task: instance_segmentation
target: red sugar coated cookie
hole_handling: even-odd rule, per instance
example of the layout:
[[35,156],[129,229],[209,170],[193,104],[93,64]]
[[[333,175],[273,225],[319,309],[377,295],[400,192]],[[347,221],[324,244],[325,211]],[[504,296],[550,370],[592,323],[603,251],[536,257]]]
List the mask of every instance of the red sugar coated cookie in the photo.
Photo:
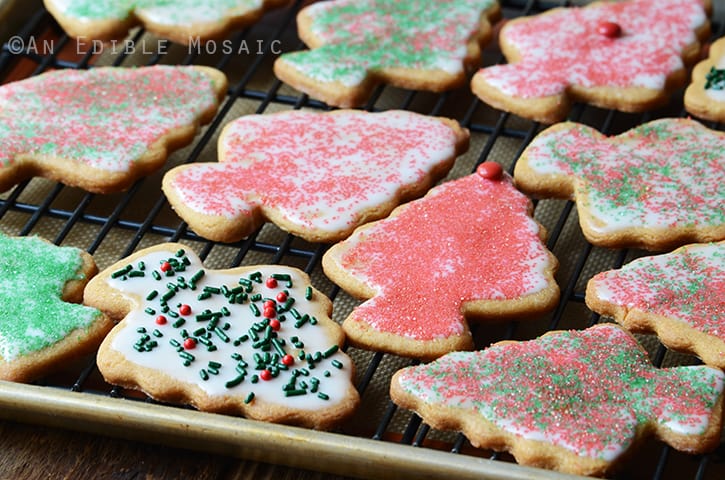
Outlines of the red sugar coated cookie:
[[521,155],[514,172],[517,187],[534,196],[576,199],[583,234],[592,244],[608,247],[636,247],[651,250],[664,250],[692,242],[720,241],[725,238],[725,133],[708,129],[696,121],[685,119],[661,119],[641,125],[618,136],[606,137],[590,127],[572,122],[560,123],[540,133]]
[[553,331],[535,340],[523,342],[503,341],[479,352],[453,352],[429,364],[402,369],[393,376],[390,390],[393,401],[402,407],[415,410],[432,428],[462,430],[474,446],[511,452],[519,463],[576,474],[599,476],[615,471],[624,458],[649,436],[655,436],[676,449],[692,453],[703,453],[718,447],[722,422],[724,373],[720,370],[705,366],[697,366],[655,369],[634,337],[617,325],[605,324],[582,331]]
[[174,209],[198,234],[216,241],[237,241],[249,235],[267,219],[293,234],[312,242],[333,242],[346,238],[358,225],[387,216],[397,204],[421,195],[448,172],[457,156],[468,148],[469,133],[454,121],[402,111],[376,113],[348,110],[340,110],[328,113],[294,111],[241,117],[226,126],[219,139],[220,164],[205,163],[180,166],[164,175],[163,189]]
[[500,30],[500,47],[510,63],[483,68],[473,77],[472,88],[475,94],[494,107],[545,123],[554,123],[564,119],[574,101],[581,101],[602,107],[634,112],[645,111],[667,103],[672,93],[687,82],[687,67],[697,60],[701,43],[707,39],[710,29],[707,15],[711,9],[710,0],[628,0],[615,2],[594,2],[585,7],[557,8],[539,15],[511,20]]
[[586,298],[587,305],[594,311],[611,317],[631,331],[657,334],[665,345],[673,349],[696,354],[707,364],[725,370],[725,242],[687,245],[667,255],[639,258],[619,269],[597,274],[588,282]]
[[473,346],[467,320],[493,321],[510,318],[531,318],[554,307],[560,293],[552,275],[559,264],[542,242],[545,232],[531,217],[532,206],[530,200],[515,189],[508,174],[492,181],[483,175],[491,165],[484,162],[477,173],[435,187],[424,197],[397,208],[390,217],[359,228],[346,240],[332,247],[323,258],[324,272],[351,295],[368,300],[354,310],[342,324],[350,342],[359,347],[419,358],[434,358],[454,350],[469,349]]
[[191,142],[200,124],[209,122],[216,113],[219,102],[226,93],[227,79],[221,71],[206,67],[155,66],[140,68],[95,68],[91,70],[57,70],[24,80],[0,86],[0,131],[5,132],[0,141],[0,191],[5,191],[21,181],[34,176],[42,176],[96,193],[109,193],[126,189],[137,179],[161,167],[166,160],[168,153]]

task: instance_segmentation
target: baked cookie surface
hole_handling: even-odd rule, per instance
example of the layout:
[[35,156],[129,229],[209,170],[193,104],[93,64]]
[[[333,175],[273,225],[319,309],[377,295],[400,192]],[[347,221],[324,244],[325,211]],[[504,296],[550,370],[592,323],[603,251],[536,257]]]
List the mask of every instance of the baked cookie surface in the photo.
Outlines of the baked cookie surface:
[[721,38],[711,44],[709,51],[709,57],[696,65],[692,74],[692,81],[686,90],[684,98],[685,107],[689,113],[703,119],[719,122],[725,122],[725,38]]
[[580,225],[587,240],[596,245],[608,247],[634,247],[652,250],[664,250],[693,242],[707,242],[725,240],[725,134],[705,127],[694,120],[669,118],[648,122],[616,136],[607,137],[587,126],[571,122],[560,123],[541,132],[522,153],[514,172],[516,185],[528,194],[538,197],[576,199]]
[[696,354],[707,364],[725,370],[725,242],[687,245],[668,254],[637,259],[618,269],[597,274],[587,284],[586,304],[594,311],[611,317],[631,331],[645,333],[656,333],[664,344],[674,349]]
[[151,32],[181,44],[197,45],[202,42],[223,37],[231,30],[241,28],[257,21],[267,10],[287,4],[290,0],[91,0],[43,0],[47,9],[70,36],[88,40],[108,41],[125,37],[130,29],[138,25],[142,25]]
[[652,366],[646,353],[632,336],[619,326],[604,324],[581,331],[550,332],[537,339],[523,342],[506,341],[497,343],[482,351],[451,353],[429,364],[405,368],[394,375],[391,382],[391,397],[399,406],[416,411],[426,423],[436,428],[462,430],[474,446],[510,451],[520,464],[553,469],[570,473],[598,476],[613,472],[625,457],[649,436],[655,436],[677,449],[692,452],[704,452],[714,449],[719,443],[722,421],[724,373],[707,365],[658,369]]
[[297,19],[299,36],[311,50],[284,54],[275,62],[274,70],[278,78],[299,90],[331,105],[347,108],[363,105],[377,84],[386,83],[403,88],[436,91],[446,90],[464,85],[467,79],[466,70],[480,64],[481,46],[491,38],[491,23],[500,17],[500,9],[496,0],[431,1],[411,0],[337,0],[313,4],[303,9]]
[[401,111],[374,113],[349,110],[326,113],[295,111],[241,117],[226,126],[219,139],[219,164],[200,163],[175,167],[164,176],[163,189],[176,212],[200,235],[218,241],[237,241],[249,235],[267,219],[288,231],[311,242],[332,242],[346,238],[358,225],[386,216],[398,203],[421,195],[450,169],[457,156],[468,148],[469,133],[454,121]]
[[323,268],[328,277],[353,296],[366,301],[354,309],[342,324],[349,342],[363,348],[417,358],[435,358],[453,350],[469,349],[473,347],[468,321],[493,321],[514,318],[530,318],[554,308],[559,296],[559,290],[553,276],[559,263],[541,242],[546,232],[530,217],[532,207],[529,199],[515,189],[511,181],[498,164],[484,162],[474,174],[436,186],[424,197],[399,207],[387,218],[358,228],[348,239],[333,246],[323,257]]
[[243,415],[252,419],[327,429],[347,418],[357,406],[360,397],[352,384],[354,366],[350,358],[340,350],[345,338],[339,326],[330,319],[332,304],[325,296],[311,286],[307,275],[295,268],[280,265],[239,267],[226,270],[207,270],[197,256],[183,245],[166,243],[140,251],[104,270],[87,287],[85,300],[120,321],[100,347],[97,358],[99,369],[107,382],[142,391],[158,400],[192,405],[203,411]]
[[687,83],[687,67],[695,62],[699,54],[701,42],[705,41],[710,31],[708,15],[711,9],[710,0],[627,0],[615,2],[594,2],[584,7],[557,8],[538,15],[511,20],[500,30],[500,48],[510,63],[483,68],[472,78],[472,90],[488,105],[548,124],[565,119],[573,102],[580,101],[603,107],[629,112],[646,111],[667,103],[674,92]]
[[35,380],[45,374],[63,367],[72,360],[80,358],[95,351],[112,324],[100,311],[80,304],[84,287],[97,270],[91,256],[73,247],[59,247],[37,237],[9,237],[0,233],[0,379],[22,382]]
[[226,77],[221,71],[206,67],[185,67],[156,66],[140,68],[119,68],[105,67],[88,70],[57,70],[24,80],[3,85],[0,89],[0,190],[5,191],[21,181],[34,176],[41,176],[96,193],[109,193],[127,189],[137,179],[161,167],[171,151],[187,144],[192,140],[200,124],[209,122],[216,113],[219,102],[226,92]]

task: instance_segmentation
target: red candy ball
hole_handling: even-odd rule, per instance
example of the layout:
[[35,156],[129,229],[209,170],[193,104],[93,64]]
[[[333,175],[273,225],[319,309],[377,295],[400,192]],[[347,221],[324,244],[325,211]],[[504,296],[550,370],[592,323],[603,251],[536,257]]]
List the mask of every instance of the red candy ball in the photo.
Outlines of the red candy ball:
[[167,323],[167,320],[165,316],[161,315],[160,315],[156,317],[155,322],[155,323],[159,325],[163,325]]
[[287,365],[285,366],[290,366],[294,364],[295,360],[293,356],[289,354],[286,354],[281,360],[282,364]]
[[488,161],[482,163],[477,169],[477,173],[484,178],[491,180],[498,180],[502,177],[503,173],[503,169],[499,163]]
[[600,34],[609,38],[617,38],[621,36],[622,31],[620,25],[614,22],[606,21],[601,21],[597,26],[597,32]]
[[265,283],[268,288],[276,288],[278,285],[278,283],[276,279],[272,277],[268,277]]
[[172,268],[170,263],[165,261],[160,266],[161,271],[166,272],[170,270]]
[[269,325],[274,331],[278,331],[281,327],[281,325],[280,321],[276,319],[272,319],[271,321],[270,319]]
[[288,296],[286,292],[282,291],[276,295],[276,300],[279,302],[284,302],[287,300]]
[[194,349],[196,346],[196,341],[192,338],[189,337],[184,340],[183,345],[185,349]]
[[187,304],[182,304],[179,308],[179,313],[182,315],[187,315],[191,314],[192,310],[190,306]]
[[265,369],[260,372],[259,376],[262,380],[267,381],[271,380],[273,378],[271,373],[270,371]]

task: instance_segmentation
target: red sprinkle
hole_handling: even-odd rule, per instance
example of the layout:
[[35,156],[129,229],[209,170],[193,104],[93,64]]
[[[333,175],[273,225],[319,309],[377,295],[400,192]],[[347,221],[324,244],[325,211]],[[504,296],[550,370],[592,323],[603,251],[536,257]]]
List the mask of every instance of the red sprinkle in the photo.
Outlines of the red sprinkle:
[[488,161],[482,163],[477,169],[477,173],[484,178],[492,180],[498,180],[502,178],[503,173],[503,169],[499,163]]
[[156,317],[155,322],[155,323],[159,325],[163,325],[167,323],[167,319],[165,316],[161,315],[160,315]]
[[289,354],[284,355],[281,360],[282,364],[287,365],[285,366],[290,366],[294,364],[295,360],[293,356]]
[[265,369],[260,372],[259,376],[262,380],[267,381],[271,380],[272,379],[272,375],[270,371]]
[[263,303],[263,307],[264,309],[275,308],[276,304],[275,305],[275,301],[271,300],[267,300]]
[[267,278],[265,283],[268,288],[276,288],[278,285],[278,283],[276,279],[272,277],[268,277],[270,278]]
[[184,340],[183,345],[185,349],[194,349],[196,346],[196,341],[192,338],[189,337]]
[[187,304],[182,304],[179,308],[179,313],[182,315],[187,315],[191,314],[192,310],[190,306]]
[[606,21],[601,21],[597,26],[597,32],[609,38],[617,38],[621,36],[622,31],[620,25],[614,22]]
[[277,331],[281,328],[281,324],[279,320],[275,319],[271,319],[269,322],[269,326],[275,331]]
[[276,300],[279,302],[284,302],[287,300],[288,296],[286,292],[282,291],[276,295]]
[[170,263],[165,261],[161,264],[160,269],[162,272],[166,272],[170,270],[172,268]]
[[266,318],[274,318],[276,315],[276,310],[273,306],[272,308],[264,308],[263,312],[263,316]]

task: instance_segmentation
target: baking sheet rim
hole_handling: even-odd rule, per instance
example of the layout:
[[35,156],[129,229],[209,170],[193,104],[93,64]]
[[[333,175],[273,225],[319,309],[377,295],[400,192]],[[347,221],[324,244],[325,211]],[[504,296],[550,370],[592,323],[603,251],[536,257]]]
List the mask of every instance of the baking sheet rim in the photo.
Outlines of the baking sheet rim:
[[175,447],[329,473],[364,478],[375,478],[408,476],[412,478],[440,478],[510,480],[583,478],[504,462],[434,450],[352,436],[260,422],[246,419],[105,396],[86,392],[72,392],[56,388],[0,381],[0,418],[17,421]]

